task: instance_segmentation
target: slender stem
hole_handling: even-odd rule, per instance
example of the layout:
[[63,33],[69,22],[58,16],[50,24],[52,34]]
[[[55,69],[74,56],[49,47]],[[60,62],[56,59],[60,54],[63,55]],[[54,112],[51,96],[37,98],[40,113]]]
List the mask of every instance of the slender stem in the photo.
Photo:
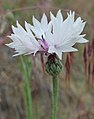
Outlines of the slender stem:
[[32,98],[31,100],[31,94],[30,83],[28,79],[26,79],[25,84],[25,91],[26,99],[27,111],[28,115],[28,119],[32,119],[32,100],[31,102]]
[[26,63],[23,58],[22,56],[21,59],[21,60],[23,71],[24,74],[23,74],[25,82],[25,97],[27,110],[28,119],[33,119],[32,114],[32,101],[31,94],[30,83],[30,79],[29,81],[30,77],[28,71],[28,66],[27,68]]
[[35,109],[36,115],[36,119],[39,119],[39,108],[37,103],[36,105],[36,111]]
[[53,76],[53,119],[57,119],[57,106],[58,94],[58,81],[57,76]]

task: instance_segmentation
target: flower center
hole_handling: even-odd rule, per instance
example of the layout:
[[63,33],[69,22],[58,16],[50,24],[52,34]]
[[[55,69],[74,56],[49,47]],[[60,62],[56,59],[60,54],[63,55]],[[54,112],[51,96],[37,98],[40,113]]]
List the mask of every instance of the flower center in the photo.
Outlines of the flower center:
[[42,48],[46,53],[48,52],[48,48],[49,48],[48,44],[44,38],[43,37],[42,35],[42,39],[38,39],[38,41]]

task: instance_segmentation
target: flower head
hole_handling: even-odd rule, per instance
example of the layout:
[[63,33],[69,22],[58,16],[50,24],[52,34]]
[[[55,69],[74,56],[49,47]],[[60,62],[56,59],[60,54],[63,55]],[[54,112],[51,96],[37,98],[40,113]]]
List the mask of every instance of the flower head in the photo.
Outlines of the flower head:
[[75,12],[70,12],[66,14],[68,15],[67,17],[64,21],[63,18],[63,14],[62,16],[60,9],[57,13],[56,18],[50,11],[50,16],[51,20],[49,23],[45,14],[42,15],[41,22],[39,22],[34,16],[33,19],[33,25],[28,24],[30,23],[25,22],[25,29],[27,30],[24,30],[18,22],[17,20],[17,28],[13,26],[12,27],[13,33],[9,36],[12,40],[13,42],[9,44],[6,45],[12,48],[15,48],[16,52],[15,56],[23,54],[35,54],[38,52],[42,52],[48,54],[53,54],[55,53],[61,60],[62,58],[62,52],[71,52],[76,51],[78,50],[72,47],[75,43],[84,43],[89,42],[84,38],[85,34],[83,35],[81,35],[81,34],[84,28],[86,22],[82,22],[84,21],[79,17],[75,20]]
[[48,52],[51,53],[56,53],[61,60],[62,56],[62,52],[71,52],[76,51],[78,50],[72,47],[75,43],[79,42],[77,43],[84,43],[89,42],[84,38],[82,38],[86,35],[80,35],[83,30],[84,26],[85,26],[85,22],[82,21],[80,17],[75,20],[74,21],[75,12],[72,13],[71,10],[69,14],[68,12],[68,16],[64,21],[60,9],[57,13],[56,17],[51,13],[50,13],[53,29],[53,31],[51,32],[47,32],[46,37],[47,41],[48,39],[49,48]]

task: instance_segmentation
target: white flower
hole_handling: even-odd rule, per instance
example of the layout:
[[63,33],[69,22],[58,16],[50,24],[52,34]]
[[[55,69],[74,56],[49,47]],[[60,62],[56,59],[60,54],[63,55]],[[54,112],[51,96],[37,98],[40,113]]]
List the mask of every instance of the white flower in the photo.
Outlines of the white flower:
[[51,53],[56,53],[61,60],[62,58],[62,52],[71,52],[76,51],[78,50],[72,47],[75,43],[79,42],[77,43],[85,43],[89,41],[87,40],[84,38],[82,38],[86,35],[80,35],[83,30],[84,26],[85,26],[85,22],[82,21],[80,17],[76,19],[76,21],[74,20],[75,12],[71,13],[72,12],[68,13],[68,16],[64,21],[60,9],[57,13],[56,17],[51,13],[50,13],[53,29],[53,31],[51,32],[47,31],[49,32],[46,32],[46,36],[45,39],[46,39],[49,46],[48,52]]
[[35,54],[38,50],[39,52],[40,46],[38,42],[35,38],[31,31],[30,30],[26,22],[25,21],[25,25],[26,31],[24,30],[18,22],[17,20],[17,28],[13,26],[12,25],[13,34],[10,35],[12,36],[9,36],[13,42],[9,44],[5,44],[11,48],[13,48],[17,51],[15,51],[16,54],[12,56],[22,55],[20,54],[27,54],[25,55],[29,54],[33,54],[31,53]]
[[51,26],[52,28],[51,23],[50,21],[49,24],[46,16],[45,13],[44,13],[41,19],[41,22],[39,22],[33,15],[33,20],[32,18],[33,24],[35,26],[33,26],[29,24],[28,24],[30,28],[34,33],[37,38],[41,38],[42,35],[45,39],[45,34],[47,31],[51,31]]
[[26,29],[25,31],[17,21],[17,28],[13,26],[12,25],[13,34],[10,35],[12,36],[8,36],[12,39],[13,42],[9,44],[6,45],[12,48],[15,48],[16,52],[15,56],[23,54],[35,54],[38,52],[42,52],[46,54],[51,54],[55,53],[61,60],[62,58],[62,52],[71,52],[76,51],[78,50],[72,47],[75,43],[85,43],[89,41],[84,38],[85,34],[83,35],[81,35],[82,32],[84,28],[86,22],[83,22],[79,16],[75,21],[75,12],[73,12],[67,13],[68,16],[64,21],[60,9],[57,13],[56,17],[50,12],[51,21],[49,23],[45,14],[42,15],[41,22],[39,22],[34,16],[33,19],[33,24],[34,26],[31,25],[26,22],[25,23],[25,29]]

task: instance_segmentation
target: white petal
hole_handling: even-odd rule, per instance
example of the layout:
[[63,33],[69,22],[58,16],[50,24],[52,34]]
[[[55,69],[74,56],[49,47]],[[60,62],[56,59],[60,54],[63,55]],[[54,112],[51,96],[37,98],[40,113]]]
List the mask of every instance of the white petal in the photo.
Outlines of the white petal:
[[14,54],[13,57],[18,56],[24,54],[20,52],[21,53]]
[[35,27],[31,25],[29,25],[31,30],[32,30],[37,38],[41,38],[42,34],[44,37],[44,33],[42,29]]
[[25,20],[25,27],[27,32],[32,35],[32,33],[30,29],[30,24],[28,24]]
[[34,26],[40,28],[41,26],[39,21],[33,16],[33,22]]
[[74,10],[73,13],[71,10],[68,14],[67,12],[68,17],[74,22],[75,14]]
[[58,50],[56,52],[57,56],[61,59],[59,60],[62,60],[62,52]]
[[19,31],[23,32],[21,33],[26,33],[26,32],[23,28],[19,23],[20,22],[16,21],[17,26]]
[[[17,53],[13,56],[22,55],[20,54],[36,53],[40,48],[40,46],[38,42],[35,38],[31,31],[30,32],[29,26],[25,21],[25,25],[27,32],[22,28],[22,26],[17,23],[17,28],[15,28],[17,32],[13,32],[15,33],[10,35],[12,36],[9,36],[9,39],[10,37],[13,42],[5,45],[9,46],[7,47],[14,48],[15,49],[15,53]],[[19,31],[22,30],[20,31],[24,33],[22,34],[17,33],[19,34],[16,33]]]
[[10,44],[4,44],[7,46],[11,48],[14,48],[14,44],[12,43],[8,43]]
[[77,19],[74,24],[74,29],[76,34],[81,34],[81,33],[83,30],[85,26],[86,22],[81,23],[83,22],[82,21],[80,17],[78,18]]
[[19,35],[26,34],[26,32],[23,28],[18,22],[17,20],[16,25],[17,23],[17,27],[14,27],[12,24],[12,27],[13,33]]
[[50,46],[48,52],[52,54],[52,53],[56,53],[59,58],[62,59],[62,51],[60,51],[60,50],[55,48],[54,46]]
[[25,20],[25,27],[27,31],[28,37],[30,37],[30,39],[33,39],[32,42],[34,45],[38,45],[38,43],[30,29],[30,24],[28,24]]
[[80,38],[77,42],[78,43],[85,43],[90,42],[84,38]]
[[59,49],[63,51],[61,52],[72,52],[79,51],[75,48],[66,46]]
[[44,13],[41,20],[41,24],[43,24],[43,26],[48,24],[48,21],[46,16],[45,13]]
[[51,32],[52,30],[52,24],[51,20],[48,24],[47,29],[47,33],[48,31]]
[[47,18],[45,14],[45,12],[42,17],[41,22],[40,22],[36,19],[35,18],[33,15],[33,25],[35,26],[30,26],[30,28],[34,33],[37,38],[41,38],[43,36],[45,39],[45,34],[47,31],[51,31],[52,26],[50,21],[49,24]]
[[52,46],[53,45],[54,47],[54,42],[55,44],[53,34],[51,32],[47,32],[45,38],[45,39],[49,46],[50,44]]
[[50,12],[50,17],[52,21],[53,19],[54,21],[55,17],[52,13],[53,12]]
[[44,31],[42,32],[46,32],[49,27],[47,18],[45,14],[43,14],[41,21],[41,29]]
[[59,22],[63,22],[63,17],[60,9],[57,13],[56,18],[57,18]]

